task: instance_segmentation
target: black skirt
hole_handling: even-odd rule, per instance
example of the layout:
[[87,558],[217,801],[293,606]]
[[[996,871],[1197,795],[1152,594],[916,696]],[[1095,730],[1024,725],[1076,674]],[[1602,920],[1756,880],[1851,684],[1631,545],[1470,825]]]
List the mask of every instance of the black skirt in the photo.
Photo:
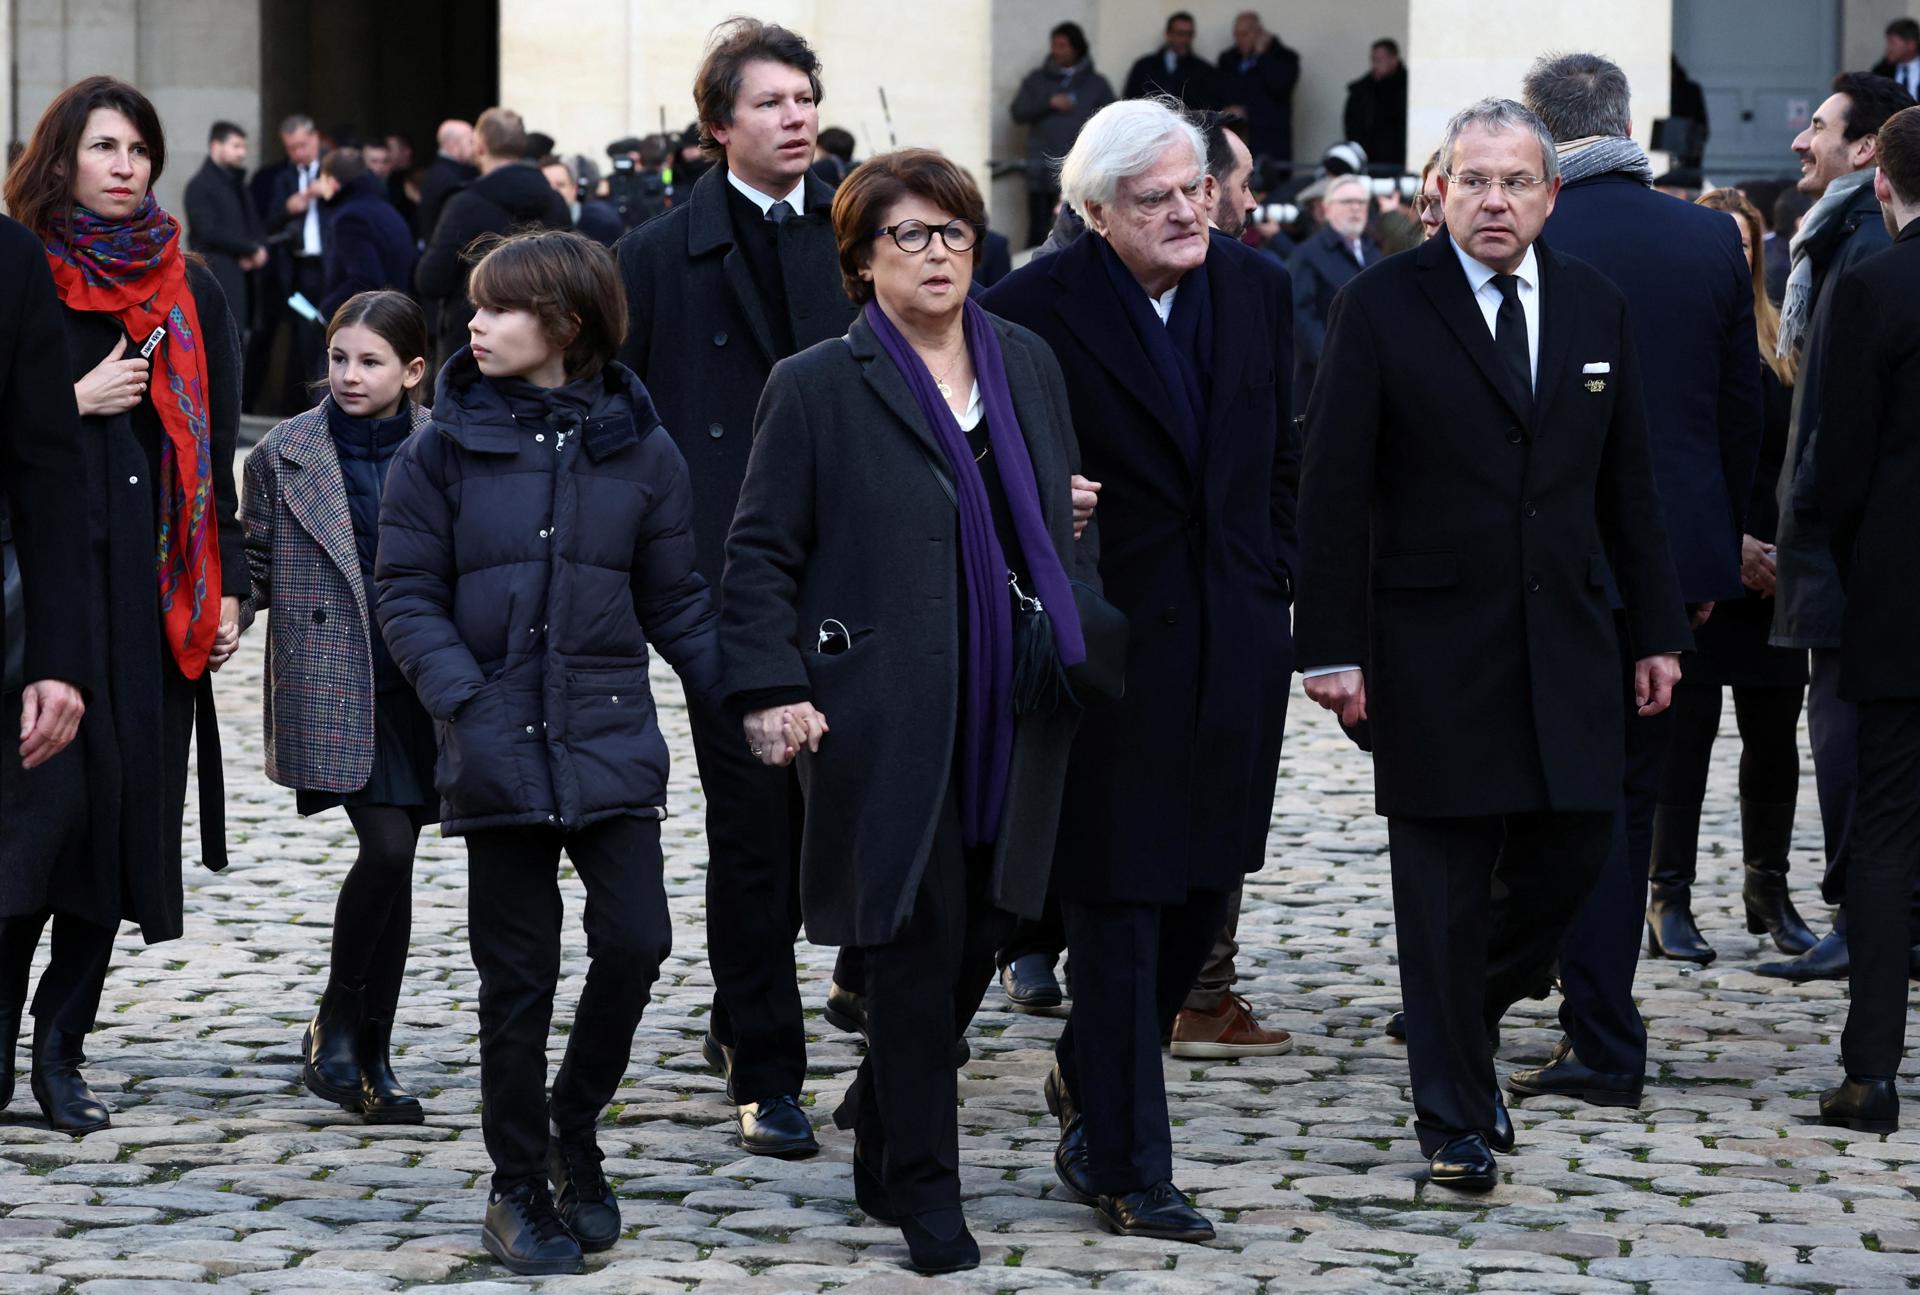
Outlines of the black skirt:
[[440,803],[433,776],[437,750],[433,721],[410,688],[379,692],[375,702],[375,756],[367,785],[349,794],[299,789],[296,794],[298,812],[306,817],[340,806],[394,806],[412,809],[415,823],[423,826],[440,820]]
[[1809,677],[1807,651],[1781,648],[1769,644],[1775,601],[1751,596],[1719,602],[1706,624],[1695,631],[1696,652],[1683,662],[1683,672],[1694,681],[1711,686],[1778,688],[1805,687]]

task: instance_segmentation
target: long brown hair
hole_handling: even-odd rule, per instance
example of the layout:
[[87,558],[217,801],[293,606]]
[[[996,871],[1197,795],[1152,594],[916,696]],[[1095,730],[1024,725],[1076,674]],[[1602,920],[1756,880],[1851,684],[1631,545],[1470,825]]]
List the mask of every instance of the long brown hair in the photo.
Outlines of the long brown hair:
[[1713,190],[1696,199],[1696,205],[1729,213],[1744,224],[1747,233],[1758,346],[1762,357],[1784,386],[1793,386],[1797,376],[1797,365],[1794,355],[1777,355],[1780,320],[1778,312],[1767,293],[1764,254],[1764,226],[1759,212],[1739,190],[1731,187]]
[[89,115],[98,108],[118,111],[132,122],[147,148],[151,164],[149,192],[163,172],[167,147],[159,118],[151,101],[135,87],[112,77],[96,76],[81,80],[59,94],[41,115],[22,153],[7,174],[3,194],[9,214],[43,238],[56,226],[67,224],[73,208],[72,181]]

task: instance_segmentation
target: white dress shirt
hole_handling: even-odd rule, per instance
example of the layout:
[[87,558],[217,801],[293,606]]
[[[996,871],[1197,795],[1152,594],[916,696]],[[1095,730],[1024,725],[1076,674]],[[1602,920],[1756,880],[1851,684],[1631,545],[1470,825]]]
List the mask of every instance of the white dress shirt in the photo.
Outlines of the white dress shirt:
[[805,207],[805,175],[801,177],[790,193],[778,198],[769,196],[750,186],[729,169],[726,174],[729,182],[736,190],[751,201],[766,215],[777,201],[787,201],[795,216],[803,214]]
[[1916,99],[1920,99],[1920,57],[1896,65],[1893,71],[1893,79],[1909,91]]
[[[298,254],[302,256],[322,256],[320,213],[317,201],[310,201],[307,207],[303,224],[302,241]],[[311,163],[297,168],[299,192],[306,193],[317,179],[320,164],[317,159]]]
[[[1540,273],[1535,251],[1530,245],[1522,262],[1512,273],[1520,280],[1518,295],[1526,321],[1527,342],[1534,384],[1537,389],[1539,355]],[[1454,249],[1490,334],[1497,337],[1497,317],[1503,298],[1493,280],[1498,272],[1473,258],[1455,242]],[[1305,679],[1362,669],[1358,664],[1343,664],[1309,669],[1302,673]]]
[[1149,297],[1150,302],[1163,325],[1169,324],[1171,312],[1179,284],[1168,289],[1158,298]]

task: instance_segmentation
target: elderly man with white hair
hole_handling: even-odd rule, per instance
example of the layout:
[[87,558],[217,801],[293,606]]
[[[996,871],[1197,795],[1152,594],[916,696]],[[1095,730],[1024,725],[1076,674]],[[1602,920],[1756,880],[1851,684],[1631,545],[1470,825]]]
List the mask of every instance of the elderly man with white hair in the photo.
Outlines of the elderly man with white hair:
[[1194,1241],[1212,1237],[1212,1226],[1174,1186],[1171,1141],[1159,1050],[1245,876],[1262,866],[1289,688],[1298,450],[1289,416],[1292,335],[1289,278],[1278,263],[1207,227],[1204,141],[1190,121],[1157,101],[1120,101],[1090,119],[1061,167],[1062,196],[1087,223],[1089,235],[1006,278],[983,298],[986,309],[1038,332],[1060,359],[1086,475],[1100,482],[1100,569],[1106,594],[1132,622],[1125,699],[1087,714],[1069,768],[1052,887],[1061,903],[1073,968],[1074,1006],[1046,1087],[1050,1106],[1063,1123],[1055,1167],[1066,1187],[1096,1206],[1102,1226],[1120,1234]]
[[1382,251],[1367,232],[1370,195],[1365,177],[1349,173],[1328,179],[1322,201],[1324,224],[1288,258],[1288,268],[1293,279],[1296,364],[1293,389],[1297,412],[1304,413],[1326,337],[1326,325],[1334,297],[1361,271],[1382,259]]

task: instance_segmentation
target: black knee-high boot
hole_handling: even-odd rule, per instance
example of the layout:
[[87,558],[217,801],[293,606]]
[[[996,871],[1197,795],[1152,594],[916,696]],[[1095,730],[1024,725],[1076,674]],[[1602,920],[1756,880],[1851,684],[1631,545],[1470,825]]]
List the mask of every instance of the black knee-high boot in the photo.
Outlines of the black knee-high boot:
[[1655,809],[1649,878],[1648,951],[1653,956],[1694,962],[1704,966],[1715,960],[1716,952],[1703,938],[1691,909],[1691,890],[1695,877],[1701,807],[1660,804]]
[[1770,935],[1780,952],[1796,956],[1813,947],[1817,940],[1798,913],[1790,897],[1788,879],[1791,838],[1796,808],[1795,803],[1769,804],[1742,798],[1740,802],[1745,873],[1743,896],[1749,933]]

